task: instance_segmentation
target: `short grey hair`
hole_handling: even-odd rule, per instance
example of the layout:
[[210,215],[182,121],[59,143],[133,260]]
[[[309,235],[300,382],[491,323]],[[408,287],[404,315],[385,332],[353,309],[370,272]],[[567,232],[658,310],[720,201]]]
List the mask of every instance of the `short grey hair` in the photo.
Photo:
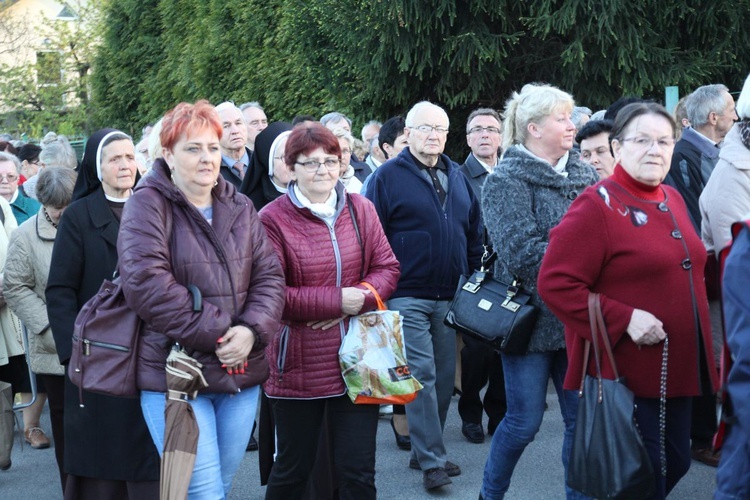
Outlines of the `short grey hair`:
[[62,208],[67,206],[71,200],[77,176],[77,174],[74,170],[63,167],[50,167],[42,170],[39,174],[35,189],[35,193],[38,201],[44,206],[48,206],[56,208]]
[[742,90],[738,99],[736,103],[736,111],[739,119],[744,120],[750,119],[750,74],[745,81]]
[[431,102],[427,101],[422,101],[415,104],[409,111],[406,116],[405,120],[405,124],[406,128],[414,126],[414,120],[415,116],[418,112],[424,108],[432,107],[438,109],[445,117],[448,123],[448,128],[450,125],[450,121],[446,111],[441,107]]
[[352,120],[345,115],[339,112],[331,112],[326,114],[321,117],[320,122],[322,125],[327,126],[327,123],[331,122],[336,123],[342,120],[346,120],[346,121],[351,129],[352,124]]
[[5,162],[12,162],[14,165],[19,175],[21,174],[21,163],[19,159],[14,155],[6,152],[0,151],[0,163]]
[[214,107],[219,114],[224,111],[233,109],[237,110],[242,118],[242,122],[245,123],[245,119],[244,115],[241,111],[241,109],[236,106],[233,102],[229,101],[225,101]]
[[581,106],[575,106],[571,114],[571,120],[578,130],[581,126],[581,121],[584,115],[590,118],[592,114],[592,110],[590,108]]
[[377,120],[370,120],[363,126],[361,132],[362,140],[365,141],[364,132],[366,128],[372,126],[377,126],[379,129],[382,125],[382,123]]
[[63,135],[58,135],[53,132],[49,132],[41,142],[41,150],[39,154],[39,160],[43,162],[46,167],[62,167],[75,170],[77,166],[77,158],[75,152],[67,138]]
[[262,111],[264,111],[263,107],[261,106],[259,102],[255,101],[251,101],[253,102],[248,102],[244,103],[239,106],[239,110],[242,111],[249,108],[256,108]]
[[687,97],[685,105],[687,113],[687,117],[692,127],[697,128],[704,126],[708,123],[708,117],[711,112],[722,114],[726,106],[724,94],[728,92],[728,88],[722,84],[713,84],[700,87]]
[[479,116],[489,116],[497,120],[500,126],[501,133],[502,131],[502,120],[499,113],[495,110],[490,108],[478,108],[470,113],[467,119],[466,126],[466,132],[467,136],[470,132],[470,129],[469,125],[473,119]]
[[339,138],[343,138],[347,140],[349,144],[350,149],[354,149],[353,148],[355,144],[354,141],[354,137],[347,131],[344,128],[338,127],[332,131],[333,135]]

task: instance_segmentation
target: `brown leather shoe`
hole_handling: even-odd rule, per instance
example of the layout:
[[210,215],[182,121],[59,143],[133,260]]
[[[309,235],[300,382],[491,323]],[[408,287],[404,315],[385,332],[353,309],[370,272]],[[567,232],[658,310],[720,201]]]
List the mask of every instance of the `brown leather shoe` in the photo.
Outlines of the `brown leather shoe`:
[[26,441],[32,448],[37,449],[44,449],[50,447],[50,442],[43,430],[39,427],[29,427],[24,433],[24,436]]
[[718,467],[721,455],[721,451],[714,452],[709,446],[708,448],[692,449],[691,452],[692,459],[700,462],[712,467]]

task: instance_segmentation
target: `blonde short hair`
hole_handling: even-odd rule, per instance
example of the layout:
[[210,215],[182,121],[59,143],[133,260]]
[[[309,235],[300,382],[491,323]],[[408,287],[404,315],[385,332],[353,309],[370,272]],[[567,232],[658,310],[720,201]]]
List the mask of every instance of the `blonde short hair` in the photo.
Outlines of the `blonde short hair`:
[[546,84],[526,84],[519,93],[514,91],[510,99],[506,102],[503,125],[504,130],[503,149],[507,150],[512,145],[526,143],[528,123],[538,123],[558,110],[572,111],[574,107],[574,101],[571,95],[553,86]]

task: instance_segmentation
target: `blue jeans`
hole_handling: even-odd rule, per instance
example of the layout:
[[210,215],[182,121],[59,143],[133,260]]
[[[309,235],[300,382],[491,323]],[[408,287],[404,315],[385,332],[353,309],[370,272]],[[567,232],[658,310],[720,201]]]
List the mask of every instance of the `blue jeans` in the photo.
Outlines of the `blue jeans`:
[[[251,433],[259,395],[259,385],[234,394],[221,394],[217,393],[199,394],[195,400],[189,402],[193,409],[199,428],[199,436],[196,460],[188,492],[189,499],[225,499],[231,488],[233,478],[245,454],[246,447]],[[141,405],[146,423],[158,452],[162,455],[165,429],[165,409],[166,401],[164,393],[141,391]]]
[[721,456],[716,475],[717,488],[713,500],[737,500],[750,498],[750,436],[744,426],[748,424],[743,422],[743,426],[736,423],[729,427],[721,452]]
[[407,297],[388,300],[389,309],[399,311],[403,317],[403,332],[408,364],[412,375],[423,385],[423,389],[417,392],[417,398],[405,407],[412,447],[412,458],[416,458],[422,470],[445,466],[447,455],[443,439],[443,432],[454,387],[456,354],[456,335],[454,330],[446,326],[443,321],[447,313],[449,302]]
[[[556,352],[534,353],[517,356],[501,354],[505,379],[507,406],[506,414],[494,433],[488,458],[486,463],[481,491],[484,499],[489,500],[502,499],[509,488],[513,471],[526,446],[532,442],[541,425],[544,414],[548,381],[550,376],[556,389],[565,427],[562,454],[562,459],[566,474],[576,417],[578,397],[576,391],[563,390],[563,382],[568,363],[565,349]],[[566,487],[567,499],[582,498],[586,497]]]

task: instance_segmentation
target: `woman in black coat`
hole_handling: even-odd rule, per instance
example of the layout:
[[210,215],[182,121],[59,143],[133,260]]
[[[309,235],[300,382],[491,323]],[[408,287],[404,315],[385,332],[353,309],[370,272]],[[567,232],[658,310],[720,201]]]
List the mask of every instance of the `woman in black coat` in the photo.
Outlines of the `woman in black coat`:
[[[117,130],[105,129],[93,134],[88,141],[71,203],[62,216],[54,246],[46,294],[48,312],[60,362],[67,366],[71,355],[73,330],[76,317],[85,302],[97,293],[104,279],[111,279],[118,265],[116,248],[120,218],[125,201],[132,193],[137,171],[134,147],[131,138]],[[159,456],[147,429],[138,399],[118,398],[81,391],[66,376],[64,429],[65,439],[64,471],[68,474],[64,499],[157,499],[159,494]],[[79,393],[84,405],[79,405]]]

